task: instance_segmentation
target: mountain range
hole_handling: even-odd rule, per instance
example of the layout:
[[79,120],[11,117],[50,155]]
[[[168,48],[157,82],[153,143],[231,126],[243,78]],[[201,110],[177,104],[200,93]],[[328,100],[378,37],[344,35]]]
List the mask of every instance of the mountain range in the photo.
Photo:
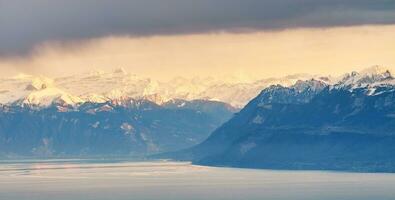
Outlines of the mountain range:
[[195,163],[205,165],[279,169],[301,169],[340,170],[382,172],[395,172],[395,79],[389,70],[376,66],[357,72],[353,72],[340,77],[334,82],[316,79],[297,82],[291,86],[274,85],[264,89],[239,112],[212,133],[207,140],[196,146],[185,150],[163,155],[170,158],[191,160]]
[[120,101],[112,101],[101,103],[82,103],[78,107],[61,104],[53,104],[47,107],[34,107],[15,105],[6,105],[0,106],[0,157],[48,157],[71,156],[129,156],[140,157],[147,154],[177,150],[195,145],[202,141],[217,127],[230,118],[235,110],[227,104],[219,102],[196,100],[192,101],[176,100],[159,105],[147,100],[124,99]]
[[160,105],[175,99],[180,99],[189,101],[194,100],[199,100],[218,101],[226,103],[236,108],[242,108],[250,100],[257,95],[263,89],[274,84],[280,84],[286,86],[292,85],[299,80],[307,80],[316,77],[311,75],[303,74],[292,75],[280,78],[269,78],[256,81],[241,81],[237,79],[229,78],[225,79],[203,78],[198,77],[190,78],[177,77],[168,81],[159,81],[142,77],[129,73],[122,69],[118,69],[110,72],[97,71],[78,75],[54,78],[21,74],[14,77],[0,79],[0,104],[11,104],[16,103],[43,107],[47,107],[53,103],[62,103],[70,105],[78,105],[86,102],[97,103],[103,103],[109,101],[128,98],[139,99],[145,99]]
[[365,171],[395,171],[395,160],[392,156],[395,152],[395,79],[390,70],[377,66],[335,77],[300,74],[287,76],[282,78],[269,78],[251,82],[229,81],[207,78],[178,78],[165,82],[156,81],[131,74],[121,69],[110,72],[96,72],[52,79],[40,76],[22,75],[2,79],[0,83],[0,157],[32,156],[37,157],[82,156],[143,156],[162,153],[160,157],[187,160],[206,165],[282,169],[319,169]]
[[203,141],[216,128],[226,121],[260,90],[273,83],[288,85],[299,79],[311,78],[309,75],[296,75],[275,79],[265,79],[251,83],[240,82],[233,80],[218,80],[211,78],[195,78],[189,79],[179,77],[166,82],[161,82],[137,76],[126,72],[122,68],[111,72],[105,72],[99,71],[72,76],[53,78],[21,74],[14,77],[0,79],[0,156],[14,157],[19,156],[70,156],[129,155],[136,156],[176,150],[193,146]]

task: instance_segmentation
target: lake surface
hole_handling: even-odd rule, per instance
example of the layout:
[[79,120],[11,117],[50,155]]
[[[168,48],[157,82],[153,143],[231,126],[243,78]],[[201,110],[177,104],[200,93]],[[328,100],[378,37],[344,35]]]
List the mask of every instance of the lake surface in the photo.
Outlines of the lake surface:
[[330,200],[376,200],[395,199],[395,174],[349,173],[317,171],[285,171],[220,168],[197,166],[182,162],[168,162],[164,161],[150,162],[141,162],[98,160],[27,160],[23,161],[0,161],[0,200],[101,200],[105,199],[116,200],[198,200],[205,199],[214,200],[218,199],[263,200]]

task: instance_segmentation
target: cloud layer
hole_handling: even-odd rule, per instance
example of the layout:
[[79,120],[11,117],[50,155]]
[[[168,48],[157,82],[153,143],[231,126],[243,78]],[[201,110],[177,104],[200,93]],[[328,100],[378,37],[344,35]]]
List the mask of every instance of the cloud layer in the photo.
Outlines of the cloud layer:
[[276,76],[282,76],[296,73],[325,74],[338,75],[378,64],[384,66],[394,67],[395,59],[395,25],[387,25],[385,26],[370,26],[342,27],[322,29],[295,29],[269,32],[265,31],[234,34],[230,33],[211,34],[209,33],[144,37],[108,37],[92,40],[88,43],[67,47],[56,45],[50,45],[42,46],[30,57],[19,59],[0,59],[0,77],[8,77],[20,73],[24,73],[54,77],[64,76],[98,70],[110,71],[122,67],[127,71],[145,77],[149,77],[160,80],[167,80],[177,76],[189,77],[200,76],[215,76],[224,77],[234,76],[250,80]]
[[306,27],[323,27],[344,26],[368,24],[395,24],[395,0],[389,0],[256,0],[123,0],[28,0],[0,0],[0,56],[22,55],[31,51],[34,46],[49,41],[69,41],[111,36],[138,36],[172,34],[195,33],[225,31],[235,32],[247,30],[273,30]]

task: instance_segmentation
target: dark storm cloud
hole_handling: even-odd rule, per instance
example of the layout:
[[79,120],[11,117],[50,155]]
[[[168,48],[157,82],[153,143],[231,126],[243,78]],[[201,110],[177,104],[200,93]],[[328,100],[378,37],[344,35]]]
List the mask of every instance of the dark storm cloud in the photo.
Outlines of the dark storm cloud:
[[67,41],[114,35],[134,35],[175,34],[214,31],[237,31],[245,29],[254,30],[271,30],[300,27],[320,27],[343,26],[367,24],[395,24],[395,0],[260,0],[128,0],[9,0],[0,0],[0,55],[18,55],[29,52],[33,46],[46,41]]

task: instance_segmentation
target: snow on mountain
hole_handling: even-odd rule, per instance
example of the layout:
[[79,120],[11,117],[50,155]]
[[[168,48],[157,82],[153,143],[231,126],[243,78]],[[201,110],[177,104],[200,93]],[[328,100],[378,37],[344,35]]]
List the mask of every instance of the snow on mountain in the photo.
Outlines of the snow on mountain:
[[233,106],[240,108],[246,105],[246,103],[256,96],[264,89],[272,85],[281,85],[287,87],[295,84],[297,81],[302,80],[318,79],[321,77],[304,74],[297,74],[295,75],[290,75],[285,77],[279,78],[273,78],[263,79],[250,83],[219,84],[211,86],[205,91],[198,96],[198,98],[216,100],[229,103]]
[[33,92],[29,94],[24,98],[19,101],[22,104],[30,105],[41,106],[47,107],[54,103],[64,105],[75,105],[84,101],[78,97],[73,96],[57,88],[50,87],[52,88],[47,88],[36,91]]
[[351,72],[353,73],[343,75],[339,80],[333,87],[336,88],[345,88],[351,90],[360,89],[364,89],[368,95],[377,95],[377,92],[383,92],[377,90],[377,88],[390,85],[391,86],[395,85],[395,79],[392,74],[390,70],[384,67],[378,66],[374,66],[365,69],[358,72]]
[[108,100],[128,98],[144,99],[152,101],[160,105],[172,99],[195,100],[199,99],[219,101],[231,104],[232,106],[241,108],[252,98],[261,92],[261,90],[273,84],[279,84],[287,86],[294,84],[299,80],[305,80],[317,77],[312,75],[302,74],[288,76],[281,78],[274,78],[264,79],[250,83],[246,82],[240,82],[240,79],[233,78],[229,78],[221,80],[209,77],[204,78],[200,77],[189,78],[177,77],[169,81],[163,82],[137,76],[121,69],[111,72],[94,72],[77,76],[66,77],[62,77],[55,80],[56,84],[60,86],[66,91],[77,96],[86,101],[95,102],[102,102]]
[[[121,68],[110,72],[98,71],[53,79],[22,74],[9,78],[1,79],[0,84],[0,104],[9,104],[17,102],[24,104],[30,104],[42,106],[47,106],[53,103],[57,103],[74,105],[82,102],[103,103],[109,101],[117,100],[121,102],[126,99],[142,99],[151,101],[157,104],[161,105],[173,99],[180,99],[189,101],[194,100],[211,100],[224,102],[236,107],[241,108],[264,89],[272,85],[280,85],[286,87],[294,85],[300,81],[310,80],[314,79],[333,87],[341,87],[352,89],[363,87],[370,87],[368,93],[375,94],[375,87],[385,84],[395,85],[394,79],[390,71],[385,68],[376,66],[357,72],[353,72],[337,78],[317,76],[306,74],[298,74],[277,78],[268,78],[250,82],[232,77],[219,79],[208,77],[204,78],[200,77],[190,78],[177,77],[168,81],[159,81],[135,75],[127,72]],[[303,85],[298,85],[299,89],[303,89]]]
[[84,101],[76,96],[74,96],[56,87],[53,80],[45,77],[19,76],[15,78],[9,79],[4,80],[3,84],[10,86],[14,86],[12,90],[2,93],[1,100],[2,103],[10,103],[18,105],[23,105],[40,106],[47,107],[54,103],[62,105],[75,105]]
[[66,91],[82,98],[92,96],[92,94],[96,94],[93,96],[102,96],[110,98],[118,98],[122,96],[135,97],[151,94],[155,87],[157,87],[157,83],[148,79],[139,77],[135,75],[128,73],[121,69],[119,69],[112,72],[95,72],[67,77],[63,77],[55,79],[56,84],[63,88]]
[[337,85],[339,87],[350,87],[352,88],[363,87],[374,84],[374,85],[381,84],[389,84],[393,83],[394,78],[392,75],[391,71],[386,68],[379,66],[372,66],[374,67],[367,68],[359,72],[353,72],[349,74],[344,75]]

